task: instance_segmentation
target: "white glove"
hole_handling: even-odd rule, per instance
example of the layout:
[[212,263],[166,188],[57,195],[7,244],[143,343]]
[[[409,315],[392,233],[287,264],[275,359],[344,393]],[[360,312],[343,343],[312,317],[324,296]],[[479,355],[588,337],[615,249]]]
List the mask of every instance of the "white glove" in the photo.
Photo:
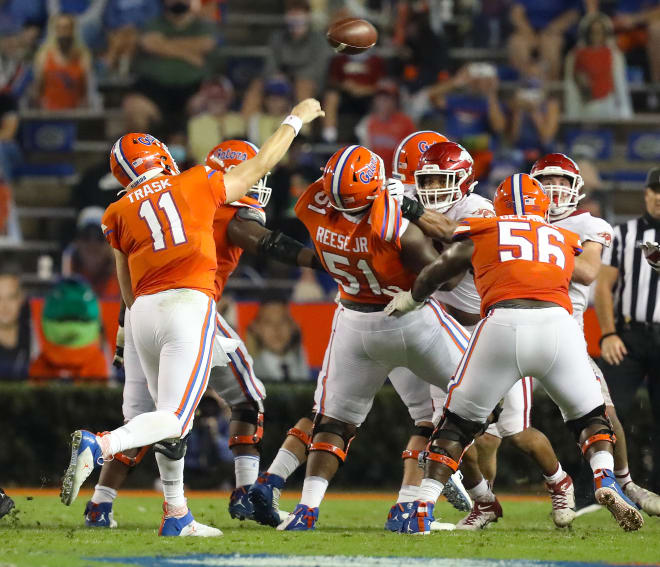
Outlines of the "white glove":
[[390,196],[394,198],[400,205],[402,202],[404,195],[404,186],[401,180],[393,178],[387,180],[386,188]]
[[647,263],[656,271],[660,272],[660,245],[656,242],[646,242],[640,246],[645,256]]
[[404,314],[420,308],[424,305],[425,301],[419,302],[415,301],[412,296],[411,291],[404,291],[396,293],[388,304],[384,310],[387,315],[394,315],[395,313]]

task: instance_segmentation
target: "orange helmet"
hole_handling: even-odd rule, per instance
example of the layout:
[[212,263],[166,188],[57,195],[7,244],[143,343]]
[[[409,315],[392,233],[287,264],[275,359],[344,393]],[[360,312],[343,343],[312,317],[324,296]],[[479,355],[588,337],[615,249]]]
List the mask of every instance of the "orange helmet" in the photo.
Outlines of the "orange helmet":
[[547,219],[548,210],[550,205],[550,200],[545,190],[539,181],[527,174],[514,174],[503,181],[496,190],[493,201],[496,216],[517,215],[535,215]]
[[328,195],[331,206],[338,210],[348,212],[357,212],[368,207],[375,198],[382,192],[385,180],[385,171],[382,158],[365,147],[356,145],[342,147],[327,161],[323,175],[323,182],[324,192]]
[[119,138],[112,147],[110,155],[110,164],[111,172],[124,188],[132,188],[158,175],[176,175],[180,172],[166,145],[149,134],[139,133],[129,133]]
[[[206,161],[207,166],[220,171],[224,173],[243,162],[256,156],[259,150],[257,146],[247,141],[239,140],[228,140],[219,144],[211,150],[207,156]],[[266,207],[270,199],[272,191],[270,187],[266,186],[268,174],[267,174],[252,187],[252,191],[249,192],[259,203],[262,207]]]
[[431,146],[437,143],[449,141],[446,137],[434,131],[418,131],[408,136],[401,141],[394,154],[392,167],[393,177],[400,179],[403,183],[411,185],[415,183],[414,173],[416,169],[422,154]]

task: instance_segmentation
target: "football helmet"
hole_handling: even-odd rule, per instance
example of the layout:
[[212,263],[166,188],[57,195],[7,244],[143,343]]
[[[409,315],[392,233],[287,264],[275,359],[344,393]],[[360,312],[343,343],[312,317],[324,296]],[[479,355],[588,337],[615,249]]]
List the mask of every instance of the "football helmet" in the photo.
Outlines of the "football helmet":
[[539,181],[527,174],[515,174],[506,178],[499,186],[495,193],[493,200],[494,209],[497,216],[518,215],[536,215],[546,220],[550,204],[550,200],[543,186]]
[[550,199],[550,205],[549,212],[550,218],[563,216],[575,210],[579,202],[585,195],[581,195],[580,191],[584,184],[577,164],[569,157],[560,153],[552,153],[544,156],[535,162],[530,172],[531,176],[539,181],[546,176],[560,176],[565,178],[570,182],[570,186],[566,186],[555,183],[542,183]]
[[143,133],[129,133],[119,138],[112,147],[110,154],[110,168],[113,175],[124,188],[131,189],[158,175],[176,175],[180,172],[166,145],[151,135]]
[[454,204],[471,192],[476,183],[474,179],[473,164],[473,159],[467,150],[457,143],[451,142],[441,142],[433,145],[422,154],[414,174],[417,192],[419,200],[423,206],[441,212],[445,212]]
[[372,201],[383,191],[385,180],[385,171],[383,159],[363,146],[353,145],[341,148],[327,161],[323,175],[323,183],[324,191],[329,198],[330,205],[337,210],[352,213],[358,212],[370,206]]
[[[239,140],[227,140],[214,147],[208,154],[205,162],[207,166],[225,173],[237,165],[256,156],[259,150],[257,146],[247,141]],[[256,199],[262,207],[266,207],[271,197],[272,189],[266,185],[269,172],[255,184],[252,189],[248,194]]]
[[434,144],[449,141],[446,137],[434,131],[418,131],[408,136],[401,141],[394,154],[393,160],[392,173],[393,177],[400,179],[403,183],[411,185],[415,183],[415,178],[414,173],[421,156],[428,148]]

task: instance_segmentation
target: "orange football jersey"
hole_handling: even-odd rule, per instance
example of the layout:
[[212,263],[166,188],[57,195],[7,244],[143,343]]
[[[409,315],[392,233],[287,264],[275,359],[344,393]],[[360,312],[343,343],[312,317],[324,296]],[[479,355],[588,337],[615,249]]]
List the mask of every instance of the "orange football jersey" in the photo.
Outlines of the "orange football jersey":
[[472,260],[476,286],[481,298],[481,316],[485,316],[489,307],[499,301],[511,299],[533,299],[557,303],[572,314],[572,305],[568,294],[568,290],[574,267],[574,257],[582,252],[578,235],[565,229],[551,225],[539,217],[527,216],[504,216],[485,218],[471,218],[463,220],[454,232],[454,240],[470,237],[475,245]]
[[341,298],[357,303],[386,304],[396,292],[410,289],[416,277],[415,273],[407,269],[401,262],[398,242],[399,232],[404,232],[407,220],[397,226],[393,243],[382,240],[375,243],[368,210],[360,215],[350,215],[336,210],[330,205],[328,197],[324,192],[322,180],[316,180],[301,196],[295,206],[296,215],[305,225],[311,237],[318,256],[327,272],[331,274],[338,284]]
[[227,228],[230,222],[238,213],[241,207],[245,208],[249,208],[259,212],[265,225],[265,214],[261,206],[256,199],[246,196],[238,201],[220,206],[216,211],[213,223],[213,235],[216,249],[217,267],[215,278],[216,299],[220,298],[226,284],[227,280],[236,267],[244,250],[230,241],[227,234]]
[[216,209],[225,201],[226,195],[222,173],[203,166],[196,166],[178,175],[172,176],[158,176],[130,190],[120,199],[108,207],[104,214],[102,221],[104,235],[111,245],[127,255],[134,297],[177,288],[187,288],[199,290],[215,298],[215,276],[217,263],[213,235],[213,222]]

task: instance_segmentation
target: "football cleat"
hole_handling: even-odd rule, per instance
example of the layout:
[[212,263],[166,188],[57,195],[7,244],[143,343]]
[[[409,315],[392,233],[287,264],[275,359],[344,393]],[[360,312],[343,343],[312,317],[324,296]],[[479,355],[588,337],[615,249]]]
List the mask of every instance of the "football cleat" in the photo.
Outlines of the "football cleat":
[[114,520],[111,502],[98,503],[98,504],[88,500],[84,513],[86,527],[112,528],[116,528],[118,523]]
[[393,532],[401,532],[405,521],[409,517],[410,513],[414,506],[414,502],[399,502],[392,506],[388,514],[387,520],[385,524],[385,530]]
[[469,495],[462,482],[463,475],[459,470],[452,475],[444,486],[442,494],[451,505],[457,510],[467,512],[471,510],[473,504],[470,496]]
[[72,504],[77,497],[80,487],[96,467],[101,466],[102,462],[102,454],[101,449],[97,441],[96,435],[86,430],[77,430],[72,434],[70,463],[63,477],[60,496],[62,503],[68,506]]
[[574,490],[572,479],[567,473],[563,479],[555,483],[546,483],[546,488],[550,494],[552,505],[552,519],[556,526],[561,528],[569,526],[576,516]]
[[402,533],[417,535],[429,535],[431,532],[431,524],[436,521],[433,515],[434,507],[434,502],[415,501],[408,517],[404,522],[402,529]]
[[310,508],[307,506],[299,503],[294,510],[285,521],[278,525],[276,529],[280,531],[307,531],[315,529],[315,524],[318,519],[319,512],[319,508]]
[[181,517],[175,517],[169,514],[175,513],[175,509],[169,511],[167,503],[163,503],[163,510],[164,514],[162,520],[159,531],[159,536],[164,536],[169,537],[173,536],[186,537],[215,537],[224,535],[219,529],[202,524],[194,520],[193,516],[189,509],[185,506],[186,513]]
[[14,508],[15,504],[13,500],[5,493],[3,489],[0,488],[0,519],[6,515]]
[[261,524],[276,527],[288,518],[288,514],[282,520],[279,511],[279,502],[281,491],[286,481],[278,475],[270,474],[266,472],[262,472],[255,483],[248,489],[248,497],[253,507],[253,519]]
[[232,491],[228,508],[231,518],[238,519],[242,521],[246,519],[254,519],[254,508],[248,496],[248,491],[249,485],[238,487]]
[[660,496],[653,492],[643,488],[630,481],[623,488],[624,493],[629,499],[650,516],[660,516]]
[[469,530],[474,531],[485,528],[490,524],[495,522],[503,516],[502,509],[497,499],[492,502],[474,502],[472,510],[468,515],[456,524],[456,529],[461,530]]
[[594,472],[594,484],[596,501],[600,504],[606,506],[622,528],[626,531],[634,531],[640,529],[644,523],[643,517],[635,505],[624,493],[618,484],[612,471],[607,469],[599,469]]

